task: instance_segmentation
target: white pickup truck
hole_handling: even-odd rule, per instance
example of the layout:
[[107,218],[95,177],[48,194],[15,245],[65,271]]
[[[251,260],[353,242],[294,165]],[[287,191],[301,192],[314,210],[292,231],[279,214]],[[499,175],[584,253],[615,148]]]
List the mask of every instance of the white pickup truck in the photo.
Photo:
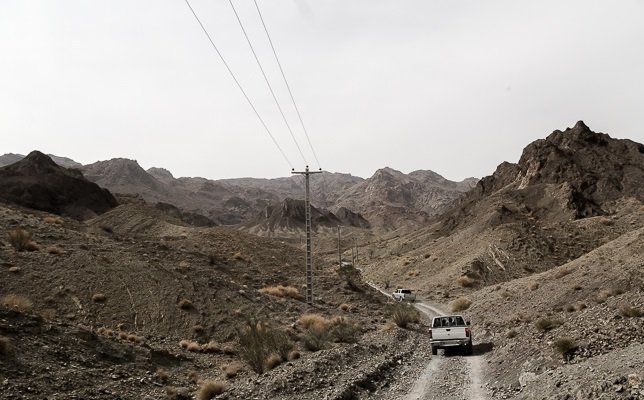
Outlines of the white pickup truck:
[[472,334],[470,321],[466,321],[461,315],[447,315],[445,316],[438,316],[433,318],[430,330],[430,341],[432,354],[436,356],[438,348],[444,348],[457,347],[465,351],[466,354],[472,354]]
[[396,289],[396,291],[392,293],[392,297],[394,300],[401,301],[405,301],[414,302],[416,299],[416,295],[409,289]]

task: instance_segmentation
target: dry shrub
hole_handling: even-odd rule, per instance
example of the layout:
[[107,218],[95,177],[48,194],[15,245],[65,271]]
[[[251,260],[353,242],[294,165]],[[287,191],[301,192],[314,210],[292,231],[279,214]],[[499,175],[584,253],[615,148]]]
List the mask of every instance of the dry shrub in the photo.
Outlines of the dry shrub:
[[46,248],[47,253],[51,254],[58,255],[62,254],[62,250],[58,247],[54,245],[51,245]]
[[229,355],[233,355],[237,354],[237,350],[234,345],[228,344],[226,344],[221,347],[221,350],[224,354]]
[[610,297],[614,295],[613,291],[611,290],[606,289],[602,289],[595,298],[595,301],[599,304],[603,303]]
[[585,303],[577,303],[575,306],[576,311],[580,311],[588,307],[587,306]]
[[188,375],[187,376],[189,381],[196,384],[197,383],[200,381],[200,377],[197,371],[193,369],[191,369],[188,373]]
[[451,307],[452,312],[457,312],[462,311],[467,309],[471,306],[472,302],[472,301],[465,297],[459,297],[451,303],[450,307]]
[[64,221],[60,216],[48,216],[43,219],[43,220],[45,223],[57,225],[63,225]]
[[282,357],[277,354],[272,354],[268,356],[268,357],[265,361],[266,370],[271,370],[273,369],[282,363]]
[[21,268],[19,267],[13,266],[8,269],[9,272],[13,273],[17,273],[21,271]]
[[27,250],[32,251],[37,250],[37,245],[31,240],[32,236],[30,232],[20,228],[16,228],[8,232],[7,236],[10,244],[18,251],[23,251]]
[[160,367],[156,369],[155,374],[159,381],[165,383],[169,381],[170,375],[170,371],[164,368]]
[[238,252],[233,255],[233,259],[243,261],[245,261],[245,257],[240,253],[242,252]]
[[229,379],[234,378],[239,372],[239,371],[243,369],[243,365],[241,363],[237,362],[233,362],[231,363],[226,365],[222,367],[222,369],[226,378]]
[[303,329],[308,329],[314,326],[322,326],[326,327],[329,322],[326,318],[321,315],[317,314],[304,314],[296,321]]
[[351,309],[351,305],[347,304],[348,303],[344,303],[339,306],[339,308],[340,310],[345,311],[349,311]]
[[42,318],[46,320],[51,321],[55,320],[56,318],[57,313],[55,309],[51,308],[46,308],[41,310],[40,309],[39,313]]
[[193,341],[183,339],[179,342],[179,346],[183,349],[187,349],[189,344]]
[[31,310],[34,304],[27,298],[23,296],[15,294],[7,294],[0,300],[0,304],[7,308],[22,312],[27,312]]
[[538,282],[533,282],[530,286],[530,290],[535,291],[533,290],[537,290],[540,286]]
[[225,384],[222,382],[210,380],[205,380],[200,383],[200,385],[196,395],[196,400],[209,400],[220,394],[224,392],[226,388]]
[[624,317],[628,317],[635,318],[639,317],[644,316],[644,314],[641,309],[625,304],[624,304],[620,306],[619,311],[620,315]]
[[330,331],[331,335],[336,342],[343,343],[356,343],[360,332],[360,330],[358,326],[347,318],[342,316],[331,318],[330,325]]
[[564,359],[569,359],[574,351],[576,350],[578,346],[572,338],[565,336],[563,337],[557,338],[553,344],[554,349],[564,357]]
[[506,337],[509,339],[516,337],[518,333],[517,332],[516,330],[512,329],[511,329],[506,333]]
[[300,295],[298,289],[294,287],[278,285],[279,286],[264,287],[266,288],[259,289],[259,293],[267,294],[278,297],[288,297],[296,299],[300,298]]
[[288,355],[287,359],[290,361],[292,361],[300,358],[301,356],[300,352],[296,350],[292,350]]
[[95,303],[103,303],[105,302],[107,298],[105,294],[101,293],[97,293],[92,296],[92,301]]
[[395,323],[391,322],[387,322],[381,326],[380,330],[383,331],[389,331],[393,330],[397,326]]
[[193,308],[193,305],[191,301],[187,299],[183,299],[178,302],[178,307],[183,310],[189,310]]
[[566,306],[565,310],[568,312],[572,312],[577,311],[576,307],[574,306],[576,305],[570,304]]
[[118,336],[120,339],[127,340],[128,334],[125,332],[119,332]]
[[0,356],[7,355],[9,354],[10,350],[10,340],[8,337],[0,336]]
[[614,225],[614,221],[608,217],[601,217],[599,221],[600,221],[600,223],[606,226],[610,226]]
[[255,372],[260,373],[264,372],[270,357],[275,354],[282,360],[287,358],[288,354],[294,346],[286,333],[278,329],[274,329],[259,319],[250,317],[246,319],[245,323],[242,327],[238,329],[238,336],[241,354]]
[[464,275],[457,278],[457,284],[461,286],[462,287],[471,287],[473,286],[478,282],[466,275]]
[[201,349],[201,347],[199,343],[198,342],[190,341],[189,342],[186,348],[188,351],[195,352],[199,352]]
[[534,326],[540,331],[548,331],[557,327],[563,324],[564,323],[560,320],[547,317],[543,317],[534,322]]
[[413,306],[409,304],[400,302],[396,302],[389,306],[389,313],[396,325],[402,328],[406,328],[409,324],[414,323],[418,323],[420,320],[420,312]]
[[315,352],[323,349],[327,346],[331,338],[328,324],[314,324],[306,328],[301,338],[303,347],[307,350]]
[[127,335],[127,339],[128,341],[140,344],[144,342],[144,337],[142,336],[140,336],[134,333],[131,333]]
[[193,325],[191,329],[192,333],[196,335],[200,335],[204,333],[204,329],[203,326],[199,325]]
[[217,353],[222,352],[221,346],[216,342],[217,341],[211,340],[201,348],[203,351],[209,353]]

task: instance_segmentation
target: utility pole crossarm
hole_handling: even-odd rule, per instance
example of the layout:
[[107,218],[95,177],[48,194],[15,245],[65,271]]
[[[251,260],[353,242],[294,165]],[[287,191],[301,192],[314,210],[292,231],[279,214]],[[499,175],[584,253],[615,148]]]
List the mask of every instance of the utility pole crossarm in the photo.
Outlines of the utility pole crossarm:
[[309,171],[309,168],[307,164],[305,171],[296,171],[292,170],[292,174],[299,174],[305,176],[305,210],[306,232],[306,298],[307,304],[312,305],[313,301],[312,286],[312,263],[311,240],[311,224],[310,201],[309,178],[311,174],[322,173],[322,170],[314,171]]

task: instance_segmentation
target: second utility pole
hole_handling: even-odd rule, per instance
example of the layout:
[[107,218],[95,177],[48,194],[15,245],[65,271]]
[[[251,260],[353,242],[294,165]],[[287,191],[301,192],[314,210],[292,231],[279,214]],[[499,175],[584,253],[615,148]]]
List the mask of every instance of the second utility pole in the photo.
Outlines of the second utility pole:
[[305,209],[306,231],[306,300],[307,304],[312,305],[313,301],[312,286],[312,263],[311,240],[311,222],[310,205],[309,182],[309,178],[311,174],[322,173],[322,171],[309,171],[309,166],[307,165],[304,171],[292,171],[292,174],[300,174],[305,176]]

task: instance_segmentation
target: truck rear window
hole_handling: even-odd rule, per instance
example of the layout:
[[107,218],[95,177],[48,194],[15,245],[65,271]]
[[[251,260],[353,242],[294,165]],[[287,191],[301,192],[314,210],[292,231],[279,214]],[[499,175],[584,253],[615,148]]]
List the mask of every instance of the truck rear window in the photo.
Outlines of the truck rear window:
[[433,327],[453,327],[466,326],[465,322],[463,318],[459,316],[449,316],[447,317],[438,317],[433,320]]

